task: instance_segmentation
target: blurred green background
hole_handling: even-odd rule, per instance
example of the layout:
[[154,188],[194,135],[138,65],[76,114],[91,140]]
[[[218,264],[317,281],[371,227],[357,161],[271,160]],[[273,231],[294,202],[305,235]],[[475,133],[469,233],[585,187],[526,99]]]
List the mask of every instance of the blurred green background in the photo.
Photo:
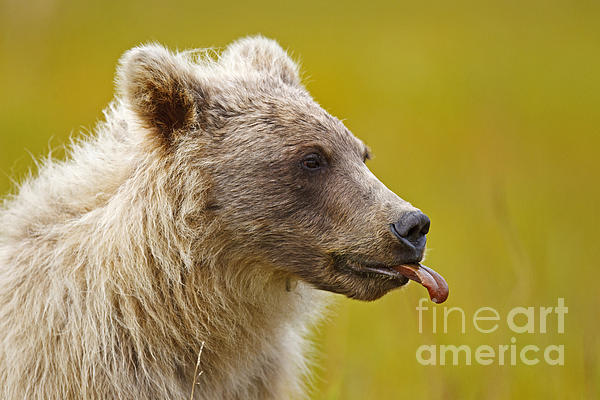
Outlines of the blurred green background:
[[[158,41],[172,48],[223,47],[240,36],[259,33],[276,39],[302,63],[306,85],[318,101],[370,146],[375,156],[368,165],[391,189],[426,212],[432,220],[427,263],[445,276],[452,290],[448,302],[438,308],[438,330],[444,306],[464,308],[468,318],[465,335],[454,318],[445,333],[432,334],[431,308],[425,312],[424,332],[419,334],[416,306],[426,290],[415,284],[371,304],[339,298],[325,323],[315,333],[317,363],[311,398],[318,399],[591,399],[600,397],[599,245],[600,57],[600,3],[595,1],[386,1],[352,2],[298,1],[219,2],[0,0],[0,191],[6,194],[49,149],[62,158],[61,146],[72,136],[91,131],[113,94],[113,78],[117,60],[126,49],[143,42]],[[420,344],[465,344],[470,346],[508,344],[514,336],[519,350],[526,344],[565,346],[565,366],[548,366],[543,360],[537,365],[499,365],[421,366],[414,356]],[[480,334],[470,320],[476,308],[495,307],[503,319],[514,306],[555,306],[561,296],[569,308],[563,335],[556,332],[556,318],[549,318],[547,334],[514,334],[502,320],[496,333]]]

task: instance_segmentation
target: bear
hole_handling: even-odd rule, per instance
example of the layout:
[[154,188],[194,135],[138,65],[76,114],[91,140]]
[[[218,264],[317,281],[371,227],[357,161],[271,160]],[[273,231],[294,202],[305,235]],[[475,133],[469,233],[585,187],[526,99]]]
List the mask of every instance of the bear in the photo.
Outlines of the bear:
[[306,335],[321,318],[333,293],[364,301],[374,300],[416,278],[398,272],[393,267],[422,261],[430,220],[419,210],[392,192],[371,173],[365,163],[370,150],[339,121],[316,103],[301,82],[298,66],[276,41],[259,36],[242,38],[211,57],[199,51],[173,52],[154,42],[133,48],[122,56],[116,74],[116,94],[93,133],[70,144],[65,161],[48,159],[2,203],[0,219],[0,399],[276,399],[304,397],[310,343]]

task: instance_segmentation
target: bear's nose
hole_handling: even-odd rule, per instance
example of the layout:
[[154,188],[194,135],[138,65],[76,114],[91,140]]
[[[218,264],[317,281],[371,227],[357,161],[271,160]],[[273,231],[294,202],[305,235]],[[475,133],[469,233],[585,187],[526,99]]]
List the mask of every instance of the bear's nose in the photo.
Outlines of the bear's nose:
[[419,211],[412,211],[402,215],[402,218],[389,226],[394,235],[403,243],[415,249],[420,252],[424,250],[426,239],[425,235],[429,232],[430,224],[430,219],[423,213]]

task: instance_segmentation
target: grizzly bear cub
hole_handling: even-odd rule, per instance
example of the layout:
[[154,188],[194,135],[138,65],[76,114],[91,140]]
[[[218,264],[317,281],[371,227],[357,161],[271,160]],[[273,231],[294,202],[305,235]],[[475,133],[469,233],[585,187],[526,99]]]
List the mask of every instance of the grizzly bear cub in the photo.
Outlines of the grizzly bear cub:
[[357,299],[374,300],[409,281],[393,267],[422,260],[429,222],[426,216],[386,188],[367,168],[368,149],[338,120],[322,109],[301,84],[297,66],[276,42],[259,36],[233,42],[218,58],[198,57],[196,52],[173,53],[158,45],[139,46],[125,53],[117,70],[117,94],[94,133],[71,146],[66,161],[47,161],[37,176],[26,180],[0,210],[0,399],[282,399],[302,396],[308,329],[319,317],[329,291]]

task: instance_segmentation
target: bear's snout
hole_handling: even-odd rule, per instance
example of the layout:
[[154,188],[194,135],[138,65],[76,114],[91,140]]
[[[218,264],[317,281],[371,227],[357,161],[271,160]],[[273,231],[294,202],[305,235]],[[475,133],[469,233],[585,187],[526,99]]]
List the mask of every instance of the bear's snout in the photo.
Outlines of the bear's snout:
[[426,240],[426,235],[429,231],[430,225],[430,218],[419,210],[404,213],[398,221],[390,224],[390,229],[391,231],[401,244],[405,252],[414,254],[415,258],[421,259],[425,248]]

